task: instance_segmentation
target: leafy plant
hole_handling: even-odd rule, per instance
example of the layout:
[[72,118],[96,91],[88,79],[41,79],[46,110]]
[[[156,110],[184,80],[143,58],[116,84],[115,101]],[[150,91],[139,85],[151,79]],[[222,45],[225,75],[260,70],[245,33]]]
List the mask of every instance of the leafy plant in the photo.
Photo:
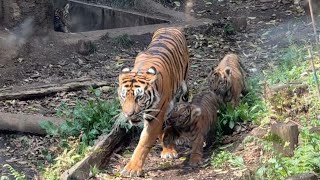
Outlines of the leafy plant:
[[280,155],[276,154],[271,158],[266,161],[266,163],[257,170],[256,175],[258,177],[265,177],[269,179],[284,179],[288,176],[290,176],[301,173],[312,172],[320,173],[320,151],[319,147],[320,141],[320,134],[311,133],[306,127],[301,132],[301,137],[302,143],[295,151],[293,157],[284,157]]
[[286,49],[281,58],[281,63],[275,70],[265,73],[268,84],[272,85],[276,83],[286,83],[298,80],[307,85],[307,88],[292,88],[290,87],[279,92],[272,94],[272,97],[267,98],[268,109],[272,111],[276,120],[287,119],[291,116],[293,120],[300,121],[301,129],[300,128],[299,146],[295,149],[293,157],[285,157],[275,152],[270,143],[275,141],[280,142],[285,146],[287,144],[278,137],[272,134],[269,135],[263,139],[259,140],[269,152],[272,156],[264,157],[262,159],[262,164],[256,172],[256,179],[286,179],[286,177],[302,173],[314,172],[320,175],[320,134],[313,133],[309,131],[310,126],[319,126],[320,124],[318,118],[320,108],[319,103],[316,99],[317,95],[316,89],[314,83],[314,76],[310,73],[306,73],[307,77],[300,75],[303,73],[308,72],[309,66],[308,62],[304,61],[305,52],[305,48],[295,46],[291,46],[290,48]]
[[112,43],[113,43],[117,46],[124,48],[130,48],[134,43],[133,39],[132,41],[129,35],[127,34],[122,34],[124,35],[120,35],[112,39]]
[[[11,166],[9,164],[5,164],[1,167],[6,168],[9,170],[10,173],[8,174],[12,176],[17,180],[25,180],[26,178],[24,174],[17,171]],[[7,180],[11,179],[7,176],[1,176],[0,179],[2,180],[6,180],[9,179]]]
[[42,122],[41,127],[45,129],[49,135],[57,136],[63,139],[65,139],[70,136],[75,137],[81,137],[81,143],[84,146],[93,145],[94,140],[102,133],[109,133],[114,123],[114,117],[119,114],[119,110],[120,106],[118,101],[114,100],[109,100],[107,101],[100,99],[101,92],[97,89],[91,89],[91,93],[95,96],[87,101],[78,101],[73,109],[69,109],[64,103],[57,112],[59,116],[67,120],[59,126],[59,127],[50,122]]
[[219,115],[219,128],[220,130],[233,129],[237,123],[245,121],[249,122],[253,121],[254,123],[259,124],[260,122],[259,123],[260,118],[266,115],[267,111],[267,107],[261,96],[261,87],[260,89],[258,85],[257,87],[257,82],[260,80],[255,78],[251,78],[247,80],[247,94],[242,98],[240,103],[237,107],[233,108],[231,104],[227,104],[226,108],[219,110],[221,111]]
[[[45,122],[41,124],[41,127],[45,129],[48,134],[60,139],[59,145],[62,150],[59,156],[55,157],[48,152],[43,152],[44,157],[50,162],[53,163],[48,167],[43,170],[43,176],[50,180],[58,179],[61,173],[82,159],[87,153],[91,151],[91,147],[98,136],[104,133],[109,133],[114,125],[118,123],[120,127],[124,127],[128,130],[131,128],[121,116],[118,118],[120,105],[118,101],[114,100],[104,100],[100,98],[101,94],[100,90],[96,89],[90,88],[91,97],[85,101],[77,101],[75,107],[71,109],[64,104],[62,104],[58,111],[57,115],[67,120],[63,123],[61,125],[57,126],[49,122]],[[92,176],[96,174],[100,171],[95,167],[91,167]],[[116,117],[119,121],[114,121]]]
[[224,27],[224,33],[227,35],[231,35],[235,34],[235,30],[233,25],[231,23],[227,23]]
[[305,61],[306,49],[304,48],[299,47],[295,45],[292,45],[288,48],[283,50],[281,58],[279,60],[280,64],[273,70],[266,71],[265,74],[267,78],[267,82],[270,84],[283,83],[292,82],[290,81],[296,80],[300,78],[302,73],[306,68],[307,63],[305,63]]
[[87,147],[80,153],[78,151],[79,146],[81,145],[79,139],[69,138],[67,141],[69,145],[69,147],[64,149],[62,153],[56,158],[53,164],[49,165],[49,167],[45,168],[43,173],[42,174],[46,179],[47,180],[54,180],[59,179],[59,176],[67,169],[79,161],[89,152],[90,152],[91,148]]
[[242,169],[245,168],[243,158],[239,156],[236,156],[231,153],[227,151],[221,151],[216,155],[212,155],[211,159],[211,163],[214,168],[222,168],[228,165],[231,165],[233,167],[237,167]]
[[100,172],[100,170],[95,166],[91,167],[90,168],[90,176],[92,177],[96,177]]

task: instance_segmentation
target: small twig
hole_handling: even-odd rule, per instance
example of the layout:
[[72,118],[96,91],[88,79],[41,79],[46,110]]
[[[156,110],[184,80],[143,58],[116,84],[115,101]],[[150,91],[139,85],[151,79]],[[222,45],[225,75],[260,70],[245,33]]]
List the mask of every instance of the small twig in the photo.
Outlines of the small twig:
[[289,121],[301,127],[304,127],[299,123],[295,121],[291,120]]
[[314,18],[313,10],[312,5],[312,0],[308,0],[309,2],[310,15],[311,17],[313,29],[316,42],[317,45],[319,45],[317,34],[316,25]]
[[[311,17],[313,28],[315,38],[316,42],[316,47],[318,54],[319,57],[319,41],[318,41],[316,25],[314,18],[312,4],[312,0],[308,0],[309,2],[310,15]],[[316,74],[316,70],[315,69],[313,55],[312,50],[308,49],[309,54],[311,59],[312,68],[313,72],[314,80],[315,81],[318,93],[318,96],[320,100],[320,92],[318,79]],[[311,47],[312,49],[312,46]]]
[[316,86],[318,92],[318,96],[320,100],[320,91],[318,79],[315,68],[314,63],[313,55],[312,50],[308,49],[309,56],[311,60],[312,69],[313,71],[313,75]]

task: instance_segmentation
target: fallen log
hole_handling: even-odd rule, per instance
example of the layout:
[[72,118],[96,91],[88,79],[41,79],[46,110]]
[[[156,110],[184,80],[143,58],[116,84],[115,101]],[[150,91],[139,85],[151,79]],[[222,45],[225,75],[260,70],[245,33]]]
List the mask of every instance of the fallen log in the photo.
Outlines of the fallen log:
[[0,111],[0,131],[9,131],[20,132],[44,135],[46,134],[45,130],[40,127],[39,123],[43,121],[49,121],[56,125],[62,124],[63,120],[58,118],[52,117],[48,117],[37,115],[16,114],[8,113],[1,113]]
[[286,178],[286,180],[317,180],[318,178],[318,176],[316,174],[312,173],[302,173],[304,174],[300,174],[292,176]]
[[93,80],[89,78],[80,78],[82,79],[78,79],[70,80],[58,83],[49,84],[37,86],[33,85],[11,88],[0,89],[0,101],[7,100],[12,100],[16,99],[23,100],[28,100],[42,97],[60,92],[65,91],[73,91],[83,89],[92,86],[93,88],[102,87],[100,86],[105,86],[108,84],[105,82],[100,82]]
[[[110,157],[117,148],[121,146],[125,139],[127,133],[128,133],[126,129],[120,126],[120,123],[116,123],[112,130],[109,134],[100,136],[100,137],[97,141],[92,152],[85,156],[85,158],[83,159],[61,175],[60,179],[65,180],[77,180],[88,179],[90,175],[90,171],[91,167],[96,167],[99,169],[108,163],[108,161]],[[117,118],[117,121],[121,121],[125,118],[123,117],[125,116],[121,115]]]

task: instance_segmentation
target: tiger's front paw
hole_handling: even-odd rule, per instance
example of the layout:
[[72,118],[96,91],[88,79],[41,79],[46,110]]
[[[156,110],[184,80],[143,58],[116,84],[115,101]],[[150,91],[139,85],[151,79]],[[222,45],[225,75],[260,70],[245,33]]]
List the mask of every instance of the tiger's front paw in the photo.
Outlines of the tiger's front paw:
[[137,164],[129,162],[124,168],[121,172],[121,176],[124,177],[133,177],[142,176],[142,167],[137,165]]
[[171,159],[176,158],[178,157],[178,153],[177,152],[174,148],[163,148],[163,149],[161,153],[161,158],[167,159]]

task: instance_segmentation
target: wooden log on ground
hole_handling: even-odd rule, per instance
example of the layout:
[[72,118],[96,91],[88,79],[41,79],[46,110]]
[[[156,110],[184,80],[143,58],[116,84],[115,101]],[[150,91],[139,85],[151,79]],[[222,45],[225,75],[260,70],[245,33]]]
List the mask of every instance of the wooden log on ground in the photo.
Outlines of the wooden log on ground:
[[310,173],[302,173],[304,174],[300,174],[292,176],[286,178],[286,180],[317,180],[318,178],[316,174]]
[[[281,142],[275,141],[273,143],[274,148],[280,153],[281,153],[285,156],[292,156],[294,155],[294,151],[296,147],[298,144],[298,138],[299,132],[298,127],[296,124],[290,123],[276,123],[271,125],[271,133],[275,135],[281,139]],[[287,141],[289,143],[288,146],[284,146]]]
[[95,88],[103,86],[105,86],[108,84],[105,82],[100,82],[93,80],[89,78],[82,78],[80,79],[70,80],[63,82],[37,86],[33,85],[11,88],[0,89],[0,101],[7,100],[12,100],[16,99],[23,100],[28,100],[32,99],[39,98],[56,93],[64,91],[73,91],[83,89],[91,86]]
[[45,130],[40,127],[39,123],[43,121],[49,121],[56,125],[62,124],[63,120],[58,118],[52,117],[48,117],[37,115],[16,114],[8,113],[1,113],[0,111],[0,131],[9,131],[20,132],[44,135],[46,134]]
[[[98,139],[96,143],[93,151],[87,155],[84,159],[77,163],[72,167],[61,175],[60,179],[65,180],[79,180],[88,179],[90,175],[90,168],[96,166],[94,167],[100,168],[104,166],[108,161],[111,155],[113,154],[114,150],[118,148],[123,143],[127,133],[127,129],[120,127],[119,123],[116,123],[111,132],[107,135],[103,135]],[[121,114],[117,119],[117,121],[122,121],[125,117]]]

